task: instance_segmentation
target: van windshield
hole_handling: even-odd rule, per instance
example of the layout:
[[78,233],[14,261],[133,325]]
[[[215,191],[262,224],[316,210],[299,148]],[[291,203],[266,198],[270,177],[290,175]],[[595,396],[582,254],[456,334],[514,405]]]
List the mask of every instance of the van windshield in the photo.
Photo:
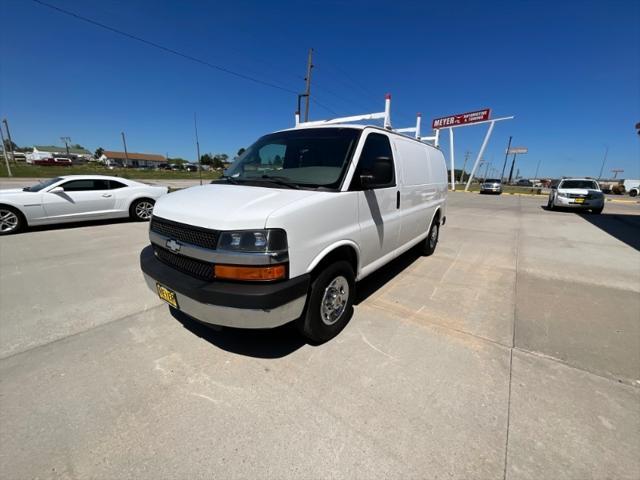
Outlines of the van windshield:
[[231,183],[237,182],[263,186],[270,186],[296,188],[339,188],[345,171],[360,136],[362,130],[350,128],[310,128],[285,131],[267,135],[261,138],[247,149],[230,167],[225,173],[225,179]]

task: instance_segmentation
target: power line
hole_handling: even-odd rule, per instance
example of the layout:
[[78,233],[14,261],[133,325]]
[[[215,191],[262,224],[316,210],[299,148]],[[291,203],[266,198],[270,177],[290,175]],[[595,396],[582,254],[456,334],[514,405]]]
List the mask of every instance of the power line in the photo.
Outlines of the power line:
[[162,45],[97,21],[73,12],[48,3],[41,0],[32,0],[33,2],[85,22],[120,35],[166,52],[183,58],[242,79],[297,95],[297,92],[285,87],[250,76],[212,63],[207,61]]

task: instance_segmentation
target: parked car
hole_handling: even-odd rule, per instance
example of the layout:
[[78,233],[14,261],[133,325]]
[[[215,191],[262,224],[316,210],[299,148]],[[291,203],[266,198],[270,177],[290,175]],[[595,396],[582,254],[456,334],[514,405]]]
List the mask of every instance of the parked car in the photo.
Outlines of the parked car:
[[271,328],[296,320],[302,334],[316,343],[325,341],[336,335],[350,319],[357,282],[415,245],[425,255],[431,255],[436,249],[440,226],[445,224],[447,185],[445,160],[440,150],[412,138],[377,127],[350,125],[301,127],[263,136],[227,169],[227,175],[211,184],[182,190],[160,199],[156,205],[150,227],[150,245],[141,252],[140,263],[148,286],[172,307],[206,323],[243,328]]
[[599,214],[603,211],[605,199],[597,181],[591,179],[573,178],[568,178],[560,181],[557,187],[552,187],[548,200],[548,209],[553,210],[557,208],[566,208],[586,210],[590,210],[594,213]]
[[533,186],[533,184],[530,180],[526,179],[521,179],[516,182],[517,187],[518,186],[531,187]]
[[500,179],[485,179],[480,186],[480,194],[489,193],[502,194],[502,184]]
[[68,158],[63,158],[59,157],[57,158],[46,158],[35,160],[31,163],[38,166],[70,166],[74,163]]
[[198,170],[198,165],[194,164],[186,164],[184,167],[185,170],[189,172],[197,172]]
[[167,187],[149,185],[117,177],[78,175],[56,177],[23,189],[0,190],[0,235],[15,233],[29,226],[103,219],[127,217],[140,221],[149,220],[156,200],[168,192]]

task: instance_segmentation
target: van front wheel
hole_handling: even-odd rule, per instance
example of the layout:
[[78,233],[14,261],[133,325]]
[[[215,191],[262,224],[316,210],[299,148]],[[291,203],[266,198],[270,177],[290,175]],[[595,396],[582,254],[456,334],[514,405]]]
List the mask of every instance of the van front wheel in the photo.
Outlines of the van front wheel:
[[309,297],[304,314],[298,321],[298,327],[303,336],[315,343],[323,343],[336,336],[347,324],[353,313],[353,302],[355,294],[355,276],[351,265],[345,261],[338,261],[328,266],[313,280]]
[[434,218],[431,227],[427,236],[420,245],[420,251],[423,256],[428,256],[432,255],[435,251],[438,242],[439,236],[439,229],[440,223],[438,218]]

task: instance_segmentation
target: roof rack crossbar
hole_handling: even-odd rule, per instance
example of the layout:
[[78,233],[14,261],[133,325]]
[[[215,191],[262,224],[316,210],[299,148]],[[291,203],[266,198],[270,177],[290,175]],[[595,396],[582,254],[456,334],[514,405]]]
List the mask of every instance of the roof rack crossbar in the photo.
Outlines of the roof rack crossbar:
[[306,127],[328,125],[346,123],[369,120],[384,119],[384,129],[391,129],[390,110],[391,95],[387,94],[385,97],[385,109],[383,112],[379,112],[367,114],[336,118],[324,120],[301,122],[299,120],[299,113],[296,111],[295,120],[295,124],[296,128],[301,127]]

